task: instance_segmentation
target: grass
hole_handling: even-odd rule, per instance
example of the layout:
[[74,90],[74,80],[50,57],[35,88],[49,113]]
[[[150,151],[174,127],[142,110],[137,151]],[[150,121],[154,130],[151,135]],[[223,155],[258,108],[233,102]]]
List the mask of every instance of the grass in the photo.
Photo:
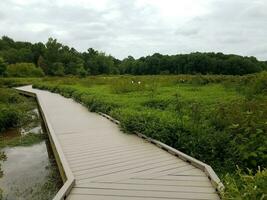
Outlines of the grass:
[[24,146],[30,146],[34,144],[40,143],[40,142],[44,141],[45,137],[45,135],[43,134],[38,134],[30,133],[23,136],[15,137],[7,140],[3,139],[0,136],[0,149],[6,147]]

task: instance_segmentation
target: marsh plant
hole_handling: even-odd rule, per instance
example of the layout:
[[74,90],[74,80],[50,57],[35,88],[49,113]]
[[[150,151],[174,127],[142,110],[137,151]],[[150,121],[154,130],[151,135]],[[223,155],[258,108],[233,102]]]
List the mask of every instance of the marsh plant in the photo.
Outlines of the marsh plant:
[[[83,103],[92,111],[101,111],[109,114],[121,121],[122,128],[127,132],[137,131],[163,142],[211,165],[222,178],[227,173],[236,178],[236,164],[242,170],[250,169],[252,178],[257,172],[258,166],[262,167],[266,167],[267,163],[267,142],[267,125],[266,121],[267,117],[267,99],[264,86],[267,77],[264,73],[246,76],[219,76],[205,75],[197,76],[189,75],[171,76],[167,78],[163,76],[156,77],[150,76],[133,77],[129,76],[107,77],[106,83],[97,84],[96,77],[91,80],[96,83],[87,88],[77,79],[75,85],[54,84],[53,82],[47,81],[36,84],[35,87],[57,92],[70,97],[74,98]],[[103,81],[103,77],[98,77]]]

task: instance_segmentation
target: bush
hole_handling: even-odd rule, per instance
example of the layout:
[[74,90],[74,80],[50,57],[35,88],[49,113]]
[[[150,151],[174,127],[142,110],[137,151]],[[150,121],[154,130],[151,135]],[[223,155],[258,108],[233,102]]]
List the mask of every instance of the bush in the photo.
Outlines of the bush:
[[6,63],[5,63],[3,58],[1,56],[0,58],[0,77],[5,75],[6,69],[6,65],[7,67]]
[[6,107],[8,108],[1,108],[0,111],[0,132],[8,128],[17,127],[20,121],[21,116],[22,117],[20,112],[18,111],[14,108],[10,108]]
[[253,82],[251,89],[251,93],[254,94],[267,95],[267,72],[263,72],[261,73],[252,80],[254,80],[254,84]]
[[20,95],[15,90],[4,88],[0,88],[0,133],[6,129],[16,127],[20,125],[31,118],[28,113],[27,111],[31,110],[32,109],[31,105],[32,102],[28,99],[27,98]]
[[33,63],[18,63],[16,64],[12,64],[7,66],[6,75],[9,77],[40,77],[44,76],[44,73],[41,68],[36,67]]
[[248,171],[248,173],[245,173],[240,170],[238,170],[236,174],[227,174],[224,178],[225,186],[226,188],[222,196],[224,200],[234,200],[232,199],[239,200],[266,200],[267,198],[267,171],[266,169],[262,170],[259,169],[256,174],[253,174],[252,171]]
[[267,117],[267,101],[251,100],[245,100],[242,102],[232,102],[225,104],[220,105],[210,116],[210,121],[214,127],[216,132],[224,132],[229,140],[228,144],[226,143],[228,147],[232,146],[236,150],[223,156],[227,157],[232,158],[234,162],[239,164],[242,169],[248,168],[255,169],[259,166],[266,166],[267,160],[267,138],[266,134],[267,130],[267,125],[266,121]]

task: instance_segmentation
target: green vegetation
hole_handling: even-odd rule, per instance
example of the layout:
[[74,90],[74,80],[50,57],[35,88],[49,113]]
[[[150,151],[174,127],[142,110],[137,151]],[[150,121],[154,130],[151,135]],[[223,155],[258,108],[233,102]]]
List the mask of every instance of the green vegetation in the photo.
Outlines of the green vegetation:
[[6,71],[6,63],[5,63],[3,58],[0,57],[0,77],[4,76]]
[[[128,132],[137,131],[163,142],[211,165],[222,178],[227,174],[225,181],[235,181],[240,184],[239,172],[235,175],[236,165],[242,170],[251,169],[251,178],[259,167],[266,168],[267,160],[267,98],[264,85],[267,79],[267,72],[246,76],[183,75],[177,76],[129,76],[91,77],[80,79],[74,77],[61,79],[49,78],[44,78],[42,82],[33,86],[59,93],[67,97],[71,97],[77,101],[83,103],[90,111],[106,113],[121,121],[121,127]],[[228,187],[225,199],[230,199],[231,194],[236,197]],[[257,195],[262,195],[263,190],[256,190]]]
[[231,175],[227,174],[224,180],[225,180],[226,189],[223,195],[224,200],[225,199],[246,200],[253,200],[251,199],[259,200],[263,200],[267,199],[267,170],[261,170],[259,169],[255,174],[255,176],[250,170],[248,173],[244,173],[240,170],[238,170],[235,178],[234,179]]
[[44,74],[41,68],[36,67],[33,63],[19,63],[15,64],[11,64],[7,66],[6,71],[6,76],[11,77],[40,77],[44,76]]
[[33,107],[33,101],[24,97],[20,95],[15,91],[11,89],[4,88],[0,88],[0,136],[2,132],[8,128],[14,128],[19,126],[27,121],[31,120],[31,114],[29,111],[34,108]]
[[43,134],[38,134],[30,133],[23,136],[22,136],[6,139],[6,140],[0,137],[0,149],[9,146],[7,147],[24,146],[31,146],[31,145],[39,143],[43,141],[46,136]]
[[[7,77],[40,77],[47,75],[51,77],[37,78],[0,78],[0,132],[8,128],[20,126],[24,121],[30,119],[25,113],[30,109],[28,100],[7,87],[13,87],[25,84],[32,84],[36,87],[58,93],[82,103],[94,112],[104,112],[121,121],[121,128],[130,133],[136,131],[163,142],[211,165],[224,181],[227,187],[224,195],[224,199],[266,199],[266,193],[265,189],[266,181],[267,151],[267,83],[267,62],[258,61],[255,57],[244,57],[236,55],[225,55],[221,53],[201,53],[197,52],[188,54],[168,55],[155,54],[137,59],[130,57],[120,60],[90,48],[85,52],[79,52],[74,49],[60,43],[55,39],[49,38],[46,44],[41,43],[17,42],[5,36],[0,39],[0,76]],[[41,139],[30,134],[20,144],[27,145],[29,141],[35,141]],[[124,74],[120,76],[95,76],[85,77],[89,75],[100,75]],[[146,76],[133,76],[125,74],[139,75],[148,75]],[[15,140],[8,145],[19,143]],[[256,189],[252,189],[252,184],[257,185]],[[51,76],[67,76],[61,78]],[[240,169],[236,173],[236,165]],[[264,170],[259,171],[259,167]]]
[[[42,76],[42,71],[47,75],[53,76],[76,75],[83,77],[87,75],[112,74],[152,75],[153,74],[214,74],[237,75],[241,75],[259,72],[267,69],[267,64],[258,60],[254,57],[246,57],[235,55],[225,55],[222,53],[202,53],[198,52],[187,54],[167,55],[163,55],[156,53],[150,56],[143,57],[136,59],[130,56],[122,60],[117,59],[102,52],[90,48],[85,52],[79,52],[73,48],[67,46],[60,43],[55,39],[51,38],[44,44],[40,42],[33,44],[29,42],[16,42],[7,36],[3,36],[0,40],[0,76]],[[11,73],[6,73],[10,70],[7,64],[32,63],[36,66],[35,68],[28,64],[29,71],[24,68],[22,70],[24,73],[17,72],[16,68],[13,65]]]

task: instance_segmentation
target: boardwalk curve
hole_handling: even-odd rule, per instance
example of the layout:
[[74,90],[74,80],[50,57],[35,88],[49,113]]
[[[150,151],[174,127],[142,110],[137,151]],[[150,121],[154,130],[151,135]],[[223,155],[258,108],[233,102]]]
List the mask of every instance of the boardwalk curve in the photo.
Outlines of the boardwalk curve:
[[121,132],[117,124],[111,122],[104,113],[104,117],[98,114],[90,112],[83,106],[70,99],[61,96],[61,95],[37,89],[34,89],[30,86],[16,88],[22,93],[36,97],[50,135],[50,140],[58,158],[58,164],[62,170],[61,174],[65,180],[65,184],[53,200],[59,200],[63,199],[72,200],[139,200],[143,199],[148,200],[171,199],[201,199],[206,200],[210,199],[214,200],[219,198],[216,188],[222,187],[218,178],[211,168],[207,165],[168,146],[152,139],[146,137],[140,134],[141,138],[134,134],[126,134]]

